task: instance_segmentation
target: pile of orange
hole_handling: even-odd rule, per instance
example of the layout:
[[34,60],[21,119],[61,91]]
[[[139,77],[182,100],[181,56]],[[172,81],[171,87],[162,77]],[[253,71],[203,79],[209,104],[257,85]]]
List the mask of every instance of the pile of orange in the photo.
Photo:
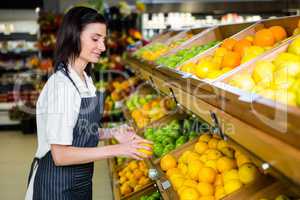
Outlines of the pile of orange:
[[138,191],[142,189],[143,187],[144,186],[150,182],[150,180],[148,177],[148,169],[144,161],[134,161],[136,160],[129,162],[126,167],[125,167],[119,171],[118,172],[119,181],[120,187],[120,192],[122,196],[130,194],[132,192]]
[[160,162],[160,167],[165,172],[173,187],[179,196],[181,200],[219,200],[235,191],[239,190],[243,185],[248,184],[256,180],[260,175],[257,168],[247,156],[233,148],[225,141],[220,139],[219,137],[208,134],[200,135],[198,142],[194,145],[194,149],[185,151],[177,158],[172,155],[168,154],[163,157]]
[[180,69],[185,72],[193,74],[200,78],[210,79],[214,79],[236,67],[243,63],[247,62],[252,59],[262,54],[267,50],[271,48],[277,43],[285,39],[287,36],[286,30],[281,26],[271,26],[273,27],[260,29],[253,35],[247,36],[239,40],[232,38],[228,38],[224,40],[219,48],[217,48],[213,55],[204,57],[200,59],[194,63],[187,63],[181,66]]

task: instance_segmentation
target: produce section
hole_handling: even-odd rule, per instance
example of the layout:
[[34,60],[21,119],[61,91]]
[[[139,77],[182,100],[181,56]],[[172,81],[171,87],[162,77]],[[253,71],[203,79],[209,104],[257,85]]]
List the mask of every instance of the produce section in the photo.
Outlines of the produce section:
[[[106,51],[101,53],[98,62],[91,65],[91,75],[96,88],[96,93],[102,106],[99,113],[101,128],[116,128],[123,127],[129,132],[128,126],[132,128],[137,135],[128,135],[128,139],[143,138],[153,143],[140,142],[132,145],[148,146],[148,150],[138,147],[136,155],[140,155],[138,160],[125,156],[132,153],[125,143],[129,144],[126,137],[110,132],[115,138],[100,140],[99,146],[123,144],[106,148],[116,152],[119,156],[106,158],[107,163],[97,162],[94,167],[94,195],[102,189],[110,195],[102,195],[99,199],[131,200],[300,200],[300,107],[300,21],[299,10],[284,9],[279,13],[275,8],[279,2],[271,0],[262,4],[258,0],[251,6],[258,10],[253,13],[241,13],[243,3],[208,1],[200,4],[180,1],[180,13],[166,13],[166,10],[179,9],[178,4],[163,0],[160,4],[137,1],[135,7],[124,1],[116,1],[116,5],[111,7],[110,2],[96,0],[77,4],[90,5],[104,14],[107,20]],[[8,122],[14,128],[22,126],[23,133],[35,133],[36,122],[34,118],[35,104],[40,92],[53,69],[54,62],[53,56],[56,39],[55,35],[61,23],[63,14],[36,9],[35,13],[39,32],[33,35],[25,33],[0,33],[0,83],[0,122]],[[235,13],[223,13],[222,9],[228,10],[231,5],[237,5]],[[270,12],[262,13],[260,5],[268,6]],[[105,169],[110,174],[103,183],[101,175],[107,175]],[[157,8],[162,13],[156,13],[152,4],[156,4]],[[9,25],[0,24],[0,28],[10,29]],[[146,17],[149,23],[144,27]],[[30,114],[25,108],[33,110]],[[253,18],[246,20],[251,14]],[[124,153],[122,147],[128,152]]]
[[[154,141],[153,152],[154,156],[146,162],[151,169],[155,169],[158,176],[154,176],[163,199],[225,199],[249,199],[253,200],[272,199],[299,199],[299,175],[296,169],[300,161],[300,154],[299,145],[293,140],[298,137],[296,120],[299,115],[297,106],[298,98],[298,40],[297,34],[299,17],[291,17],[262,21],[241,30],[229,39],[223,38],[221,44],[191,57],[190,61],[204,60],[215,52],[223,56],[221,66],[230,68],[230,70],[212,78],[211,82],[204,81],[205,76],[196,78],[179,72],[182,68],[169,69],[158,64],[159,60],[168,59],[168,53],[175,58],[183,52],[180,48],[173,54],[169,52],[155,62],[147,63],[133,55],[127,54],[125,60],[127,64],[137,74],[145,80],[156,90],[174,100],[183,116],[172,117],[168,120],[158,118],[154,124],[146,124],[142,130],[136,129],[144,138]],[[251,112],[251,108],[259,111],[269,117],[271,112],[284,113],[283,107],[276,107],[276,101],[289,105],[287,110],[288,116],[285,122],[289,126],[285,130],[286,136],[282,136],[278,127],[267,124],[256,115]],[[187,139],[182,120],[186,122],[194,117],[208,123],[205,131],[196,130],[195,138]],[[230,57],[228,53],[242,54],[250,59],[241,57],[238,63],[235,67],[223,60]],[[273,43],[263,44],[269,39],[260,39],[272,32],[276,34],[270,36]],[[265,25],[262,30],[253,32],[260,23]],[[287,93],[279,93],[277,101],[275,95],[279,88]],[[207,66],[202,63],[197,62],[198,67]],[[220,99],[210,98],[204,95],[212,95]],[[193,44],[193,40],[189,40],[184,44]],[[249,37],[249,30],[252,30],[253,37]],[[280,119],[279,127],[283,125],[283,119]],[[136,96],[135,103],[140,101]],[[196,69],[195,65],[189,69]],[[178,139],[178,148],[175,148]],[[193,131],[187,134],[193,135]],[[226,99],[225,104],[221,101]],[[256,50],[251,54],[252,49]],[[251,94],[254,98],[250,99]]]

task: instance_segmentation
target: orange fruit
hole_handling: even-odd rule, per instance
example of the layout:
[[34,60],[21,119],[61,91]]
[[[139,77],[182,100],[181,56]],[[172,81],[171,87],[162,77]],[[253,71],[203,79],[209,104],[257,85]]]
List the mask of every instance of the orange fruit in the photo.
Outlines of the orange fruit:
[[139,110],[134,110],[131,114],[132,118],[134,119],[138,119],[142,117],[143,115],[141,111]]
[[214,193],[214,188],[211,184],[204,182],[200,182],[197,187],[199,193],[203,196],[212,196]]
[[232,68],[230,69],[237,67],[239,64],[240,66],[241,58],[241,57],[239,53],[235,52],[227,52],[223,58],[221,66],[223,67],[221,68]]
[[230,170],[236,167],[236,163],[235,160],[231,159],[227,157],[222,157],[218,159],[217,164],[218,171],[222,173],[223,172],[229,171]]
[[199,181],[209,183],[213,183],[215,180],[216,176],[216,172],[213,168],[209,167],[204,167],[200,169],[199,174]]
[[193,160],[189,162],[188,167],[188,174],[190,178],[196,181],[197,181],[199,177],[198,177],[201,170],[204,165],[200,160]]
[[177,164],[176,160],[172,155],[168,154],[163,157],[162,158],[160,162],[160,167],[161,165],[162,170],[166,171],[170,169],[178,167],[177,166]]
[[278,42],[284,40],[287,36],[286,30],[283,27],[279,26],[273,26],[268,29],[272,32],[274,39],[275,37],[276,42]]
[[245,54],[244,53],[244,50],[248,47],[252,45],[250,41],[246,39],[241,39],[243,40],[239,40],[238,43],[237,41],[233,48],[233,51],[237,52],[241,55]]
[[221,46],[222,47],[226,48],[228,50],[232,50],[237,41],[235,40],[237,39],[232,38],[228,38],[224,40]]
[[273,46],[274,45],[276,41],[271,30],[267,29],[263,29],[258,31],[255,33],[254,41],[254,45],[260,46],[263,47]]
[[181,170],[178,168],[174,168],[167,170],[166,176],[167,175],[169,177],[170,177],[174,174],[182,174]]
[[217,48],[214,54],[215,57],[222,57],[226,54],[228,50],[224,47],[221,47]]
[[194,149],[195,147],[195,151],[200,154],[204,153],[208,148],[208,147],[207,143],[200,141],[196,143]]

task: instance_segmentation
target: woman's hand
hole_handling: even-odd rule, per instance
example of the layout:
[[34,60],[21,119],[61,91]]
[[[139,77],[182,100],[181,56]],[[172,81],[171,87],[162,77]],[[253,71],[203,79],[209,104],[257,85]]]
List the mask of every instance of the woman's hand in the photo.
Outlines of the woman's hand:
[[147,155],[139,151],[139,149],[143,149],[147,150],[152,151],[151,147],[149,147],[142,144],[144,143],[148,143],[153,144],[147,140],[141,139],[133,139],[126,142],[120,144],[114,145],[112,145],[113,149],[113,152],[114,156],[130,157],[134,159],[141,160],[147,157]]
[[[123,125],[115,129],[113,133],[113,137],[120,143],[126,143],[134,139],[138,139],[143,140],[143,138],[137,135],[132,127],[130,127],[126,124]],[[145,143],[150,143],[150,144],[152,143],[148,141]]]

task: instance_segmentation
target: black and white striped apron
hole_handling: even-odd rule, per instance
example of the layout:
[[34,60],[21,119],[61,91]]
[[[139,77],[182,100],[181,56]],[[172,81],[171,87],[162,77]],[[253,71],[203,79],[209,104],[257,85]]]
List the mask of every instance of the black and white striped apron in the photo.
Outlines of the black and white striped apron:
[[[44,157],[38,160],[38,168],[35,176],[33,190],[33,200],[92,200],[92,180],[94,168],[94,163],[81,164],[68,166],[55,166],[50,150]],[[72,146],[77,147],[95,147],[98,145],[99,137],[98,130],[100,119],[100,102],[97,96],[95,97],[81,98],[81,104],[78,119],[73,131],[73,139]],[[64,73],[70,80],[79,92],[77,87],[74,82],[64,70]]]

